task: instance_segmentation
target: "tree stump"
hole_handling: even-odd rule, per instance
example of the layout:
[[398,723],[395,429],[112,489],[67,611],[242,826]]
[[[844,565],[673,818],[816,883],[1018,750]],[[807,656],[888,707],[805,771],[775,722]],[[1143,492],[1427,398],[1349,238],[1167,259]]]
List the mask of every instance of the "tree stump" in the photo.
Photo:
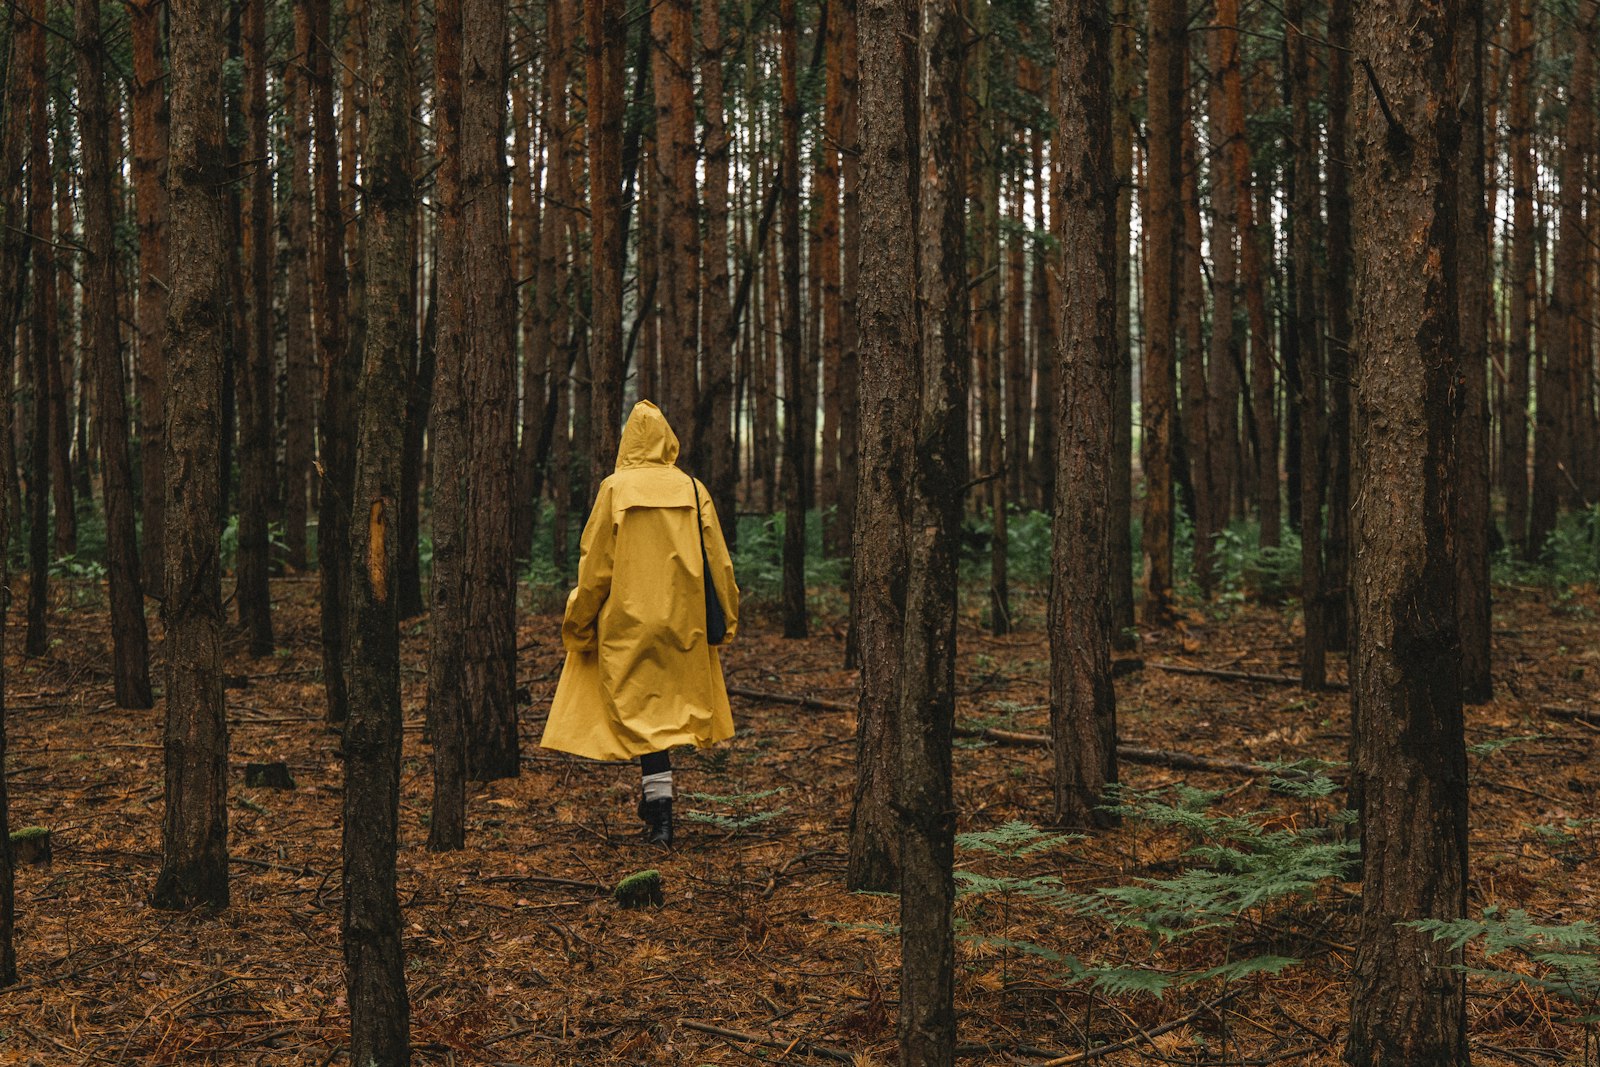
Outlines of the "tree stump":
[[38,826],[33,826],[20,829],[9,834],[15,864],[48,865],[52,859],[52,835],[49,828]]
[[649,869],[627,876],[619,882],[613,891],[613,898],[621,908],[641,908],[649,906],[661,906],[664,902],[661,875],[657,870]]

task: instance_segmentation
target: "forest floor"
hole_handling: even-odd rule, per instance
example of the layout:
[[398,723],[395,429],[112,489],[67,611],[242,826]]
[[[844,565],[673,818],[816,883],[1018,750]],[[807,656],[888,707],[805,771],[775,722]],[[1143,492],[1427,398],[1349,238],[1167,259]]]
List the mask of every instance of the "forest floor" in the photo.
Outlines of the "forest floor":
[[[680,844],[669,853],[637,840],[637,767],[585,762],[536,747],[561,660],[558,615],[523,615],[518,672],[532,699],[523,716],[524,774],[474,790],[466,851],[440,855],[424,850],[430,784],[422,717],[426,636],[420,619],[406,624],[400,878],[416,1063],[529,1065],[894,1063],[898,955],[893,897],[848,893],[843,876],[853,780],[853,714],[854,674],[841,669],[843,626],[836,612],[808,640],[786,641],[757,608],[723,657],[730,687],[813,699],[820,707],[738,696],[732,743],[676,756]],[[12,826],[53,829],[54,863],[18,872],[20,986],[0,992],[0,1062],[31,1064],[343,1064],[347,1021],[339,940],[341,768],[338,739],[323,727],[313,580],[275,582],[280,655],[254,662],[230,642],[232,906],[218,916],[156,912],[145,904],[158,866],[162,795],[161,713],[111,707],[106,610],[93,583],[58,583],[53,652],[39,660],[7,656]],[[1026,832],[998,833],[958,853],[958,868],[988,878],[960,901],[957,1004],[964,1064],[1339,1064],[1342,1051],[1360,886],[1319,876],[1342,795],[1253,776],[1124,763],[1122,775],[1145,814],[1108,833],[1029,851]],[[1591,916],[1600,861],[1600,723],[1561,718],[1559,708],[1600,708],[1600,600],[1593,586],[1497,588],[1495,702],[1467,711],[1472,776],[1470,906],[1524,908],[1541,923],[1568,923]],[[1144,638],[1141,668],[1117,680],[1122,742],[1244,762],[1345,758],[1348,715],[1344,693],[1162,671],[1160,662],[1280,675],[1295,671],[1298,617],[1292,606],[1192,607],[1182,628]],[[959,721],[1025,735],[1047,729],[1048,663],[1042,599],[1036,590],[1016,597],[1021,631],[999,639],[982,633],[975,609],[962,621]],[[1580,1009],[1547,990],[1473,977],[1468,1005],[1476,1064],[1587,1063]],[[954,758],[961,831],[1049,818],[1051,761],[1047,748],[963,737]],[[1162,913],[1158,892],[1118,909],[1093,890],[1174,878],[1188,869],[1186,916]],[[649,867],[661,872],[663,905],[624,911],[608,895],[620,878]],[[244,787],[244,763],[286,760],[297,786],[289,791]],[[1193,846],[1222,844],[1259,857],[1208,881]],[[1183,931],[1165,940],[1138,928],[1142,921]],[[1490,964],[1529,967],[1507,952]]]

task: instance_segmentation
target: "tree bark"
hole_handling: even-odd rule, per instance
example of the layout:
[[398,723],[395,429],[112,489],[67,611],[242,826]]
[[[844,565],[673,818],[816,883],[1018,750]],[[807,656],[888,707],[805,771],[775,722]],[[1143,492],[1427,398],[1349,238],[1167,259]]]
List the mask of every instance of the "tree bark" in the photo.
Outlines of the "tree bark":
[[227,734],[221,652],[222,613],[219,564],[220,472],[217,460],[222,429],[222,367],[227,315],[226,252],[224,245],[226,191],[232,179],[223,150],[222,78],[226,5],[220,0],[170,0],[172,76],[169,190],[172,270],[167,309],[166,475],[165,600],[167,666],[165,754],[166,773],[162,868],[151,899],[156,908],[226,907],[229,899],[227,839]]
[[882,248],[914,248],[915,145],[917,133],[914,88],[906,74],[914,61],[915,7],[903,0],[863,0],[859,8],[861,208],[859,331],[861,353],[857,439],[859,466],[853,545],[852,606],[860,672],[856,778],[851,818],[847,883],[852,890],[893,891],[899,884],[897,823],[891,800],[898,759],[897,728],[908,560],[906,551],[913,452],[902,426],[915,401],[918,336],[915,265],[912,255],[881,255]]
[[1173,453],[1176,406],[1175,352],[1179,266],[1181,262],[1181,206],[1182,162],[1180,139],[1184,113],[1185,7],[1177,0],[1152,0],[1149,7],[1149,71],[1147,91],[1149,154],[1145,210],[1149,241],[1145,272],[1145,348],[1141,390],[1142,461],[1146,490],[1142,531],[1144,597],[1141,616],[1147,626],[1163,627],[1172,620],[1174,519]]
[[1356,596],[1358,631],[1353,666],[1356,720],[1354,774],[1363,802],[1361,823],[1364,886],[1346,1059],[1355,1067],[1457,1067],[1468,1062],[1464,977],[1459,953],[1402,923],[1430,918],[1455,919],[1466,912],[1467,776],[1461,698],[1454,548],[1457,482],[1455,434],[1459,414],[1456,198],[1458,113],[1452,54],[1460,13],[1454,1],[1379,0],[1355,8],[1355,51],[1368,75],[1355,99],[1353,124],[1357,349],[1355,555],[1361,561]]
[[1303,0],[1289,0],[1285,9],[1289,71],[1285,81],[1291,94],[1292,174],[1289,259],[1295,297],[1291,327],[1298,355],[1299,392],[1295,400],[1299,407],[1301,434],[1298,507],[1301,538],[1301,599],[1304,628],[1300,672],[1303,687],[1314,690],[1326,685],[1327,638],[1323,518],[1325,498],[1324,367],[1318,325],[1315,269],[1319,239],[1319,158],[1316,129],[1311,114],[1312,83],[1307,41],[1302,28],[1306,12]]
[[1136,88],[1136,44],[1130,0],[1112,0],[1113,166],[1118,184],[1117,231],[1117,340],[1118,366],[1113,411],[1113,454],[1109,501],[1111,598],[1114,648],[1129,648],[1135,645],[1132,540],[1132,374],[1133,356],[1131,326],[1132,282],[1131,222],[1134,180],[1132,153],[1134,133],[1132,109]]
[[1350,63],[1351,0],[1330,0],[1328,30],[1331,47],[1329,60],[1326,234],[1327,248],[1327,429],[1325,443],[1327,458],[1327,530],[1325,543],[1324,616],[1328,649],[1347,650],[1351,644],[1349,607],[1351,600],[1350,517],[1351,493],[1350,414],[1352,254],[1350,169],[1347,146]]
[[403,473],[403,445],[414,315],[410,274],[416,201],[413,183],[412,47],[408,0],[371,0],[363,70],[369,78],[368,140],[363,172],[366,332],[360,375],[355,498],[360,519],[351,528],[349,717],[344,732],[345,776],[343,819],[343,934],[352,1063],[402,1067],[409,1063],[409,1012],[396,881],[396,859],[402,729],[397,598],[399,546],[397,523]]
[[621,0],[596,0],[583,6],[588,53],[586,57],[591,243],[592,252],[591,329],[588,351],[590,408],[587,467],[607,472],[615,462],[622,405],[622,284],[626,238],[621,197],[622,177],[623,70],[627,39],[626,10]]
[[138,268],[136,319],[138,361],[135,376],[139,411],[141,535],[140,556],[145,589],[163,589],[161,537],[164,489],[161,403],[164,385],[163,352],[166,289],[165,223],[167,212],[167,193],[165,183],[168,114],[161,59],[160,0],[132,0],[128,3],[132,47],[133,77],[131,88],[131,164],[138,235]]
[[1485,0],[1459,0],[1461,14],[1456,37],[1460,139],[1457,172],[1457,246],[1460,371],[1463,383],[1461,422],[1457,429],[1457,513],[1455,517],[1457,606],[1462,656],[1460,674],[1464,702],[1475,705],[1487,702],[1493,695],[1491,660],[1492,607],[1490,585],[1490,434],[1488,394],[1488,325],[1492,297],[1490,227],[1486,188],[1485,35]]
[[[477,782],[517,776],[520,772],[517,708],[515,698],[516,591],[511,504],[514,481],[515,430],[515,309],[508,244],[508,177],[504,153],[508,59],[507,6],[500,0],[463,0],[461,139],[464,249],[461,278],[468,317],[462,377],[467,424],[463,496],[465,505],[464,588],[466,736],[468,776]],[[435,470],[436,485],[451,472]]]
[[903,647],[898,711],[899,759],[895,794],[901,829],[901,975],[899,1025],[901,1067],[951,1067],[955,1054],[953,886],[955,811],[951,776],[957,595],[956,556],[967,472],[965,429],[969,361],[964,338],[968,313],[960,115],[965,85],[963,59],[968,24],[953,0],[920,0],[916,78],[919,91],[916,213],[917,285],[921,359],[917,416],[902,432],[915,435]]
[[692,0],[663,0],[651,7],[651,30],[656,41],[651,66],[655,86],[657,187],[664,240],[658,296],[662,307],[661,329],[664,408],[689,438],[687,452],[691,457],[700,453],[696,441],[703,431],[696,418],[700,270],[700,230],[696,175],[696,155]]
[[463,232],[462,72],[463,0],[445,0],[436,4],[434,122],[440,163],[435,175],[437,301],[436,370],[431,423],[433,566],[431,574],[427,714],[433,745],[433,793],[428,845],[433,852],[464,848],[468,748],[466,728],[465,499],[467,434],[464,363],[469,357],[468,289],[464,282],[466,237]]
[[284,449],[283,456],[283,522],[288,566],[303,571],[308,565],[307,536],[309,480],[313,461],[313,428],[317,375],[313,345],[311,273],[314,254],[312,166],[312,86],[310,72],[316,42],[312,38],[311,0],[294,0],[295,45],[284,74],[289,120],[289,167],[288,258],[285,287]]
[[1509,295],[1506,373],[1502,397],[1500,476],[1505,500],[1507,539],[1516,558],[1530,560],[1528,534],[1529,512],[1528,435],[1529,363],[1531,350],[1533,313],[1537,303],[1534,218],[1535,168],[1533,149],[1534,113],[1532,82],[1535,44],[1533,0],[1510,0],[1509,150],[1513,200],[1509,276],[1506,282]]
[[[19,4],[10,9],[3,105],[5,121],[0,126],[0,220],[4,225],[0,238],[0,322],[0,377],[11,383],[18,364],[15,351],[17,321],[21,311],[28,250],[22,195],[25,187],[24,158],[29,127],[25,117],[30,90],[27,63],[31,36],[27,24],[28,9]],[[0,988],[16,983],[14,861],[10,837],[7,778],[5,700],[5,628],[0,625]],[[0,588],[9,589],[11,532],[15,517],[11,494],[0,486]],[[0,405],[0,442],[11,442],[16,407],[10,400]],[[7,452],[8,482],[13,468]]]
[[731,548],[737,544],[737,499],[738,453],[733,441],[733,355],[737,340],[730,306],[729,211],[730,137],[724,115],[723,44],[717,0],[701,0],[701,52],[702,102],[706,118],[704,150],[706,231],[703,260],[702,309],[703,332],[706,339],[704,358],[704,384],[699,397],[699,409],[694,422],[707,427],[706,433],[695,435],[699,450],[695,465],[709,472],[708,490],[715,504],[726,542]]
[[272,410],[274,320],[273,315],[272,180],[268,154],[266,0],[246,0],[244,13],[244,100],[249,148],[248,221],[244,243],[248,287],[247,332],[242,349],[245,358],[238,374],[240,484],[236,598],[241,626],[247,630],[249,655],[257,658],[270,655],[274,648],[269,582],[270,560],[269,522],[275,463]]
[[32,401],[28,490],[29,534],[29,589],[24,650],[27,656],[43,656],[48,650],[47,618],[50,553],[49,527],[50,365],[54,361],[55,282],[48,110],[48,70],[46,44],[47,0],[33,0],[30,11],[29,56],[30,111],[29,186],[29,229],[31,233],[32,310],[29,334],[31,353]]
[[[54,316],[50,325],[52,358],[48,366],[49,384],[50,451],[54,556],[63,560],[77,555],[76,489],[71,451],[75,420],[72,393],[75,334],[73,329],[75,284],[78,270],[71,241],[75,232],[71,175],[75,163],[70,128],[57,129],[54,163],[57,215],[55,231],[58,247],[54,258],[57,276],[53,290]],[[58,115],[58,123],[65,128],[65,122]]]
[[798,51],[795,0],[780,0],[781,159],[779,168],[782,239],[782,290],[780,340],[783,359],[783,492],[785,515],[782,561],[782,596],[784,637],[794,639],[808,636],[805,577],[807,486],[806,469],[811,442],[805,435],[805,361],[801,340],[799,124],[802,117],[798,91]]
[[1204,479],[1212,501],[1209,509],[1198,510],[1195,519],[1195,576],[1203,597],[1210,598],[1215,592],[1215,539],[1227,523],[1238,477],[1235,466],[1242,345],[1234,323],[1237,304],[1236,200],[1233,196],[1232,153],[1226,146],[1229,128],[1223,73],[1239,64],[1237,25],[1224,25],[1223,12],[1218,8],[1219,27],[1208,35],[1212,76],[1209,92],[1209,126],[1212,143],[1219,146],[1210,159],[1212,222],[1210,238],[1213,308],[1209,346],[1204,459]]
[[[318,561],[320,575],[322,663],[328,722],[341,723],[346,719],[348,702],[345,669],[346,598],[348,594],[347,565],[353,468],[353,451],[348,414],[354,402],[354,379],[346,330],[345,212],[341,200],[340,147],[335,128],[328,5],[313,2],[311,71],[317,231],[312,274],[313,302],[317,315],[317,344],[322,383],[319,414]],[[348,150],[354,151],[352,138],[346,138]],[[354,19],[346,32],[356,33]]]
[[1572,37],[1574,54],[1560,166],[1558,231],[1552,264],[1548,303],[1539,345],[1543,352],[1537,387],[1533,480],[1528,551],[1541,556],[1556,525],[1558,508],[1575,484],[1575,448],[1581,436],[1578,424],[1590,416],[1580,408],[1590,357],[1584,341],[1585,293],[1584,251],[1588,238],[1584,222],[1584,167],[1594,139],[1595,34],[1600,33],[1600,1],[1579,0]]
[[75,19],[77,36],[79,124],[83,165],[86,343],[94,368],[106,527],[106,551],[113,644],[113,673],[116,704],[140,710],[152,706],[147,632],[134,503],[133,477],[129,457],[129,428],[117,324],[112,165],[98,0],[78,0]]
[[1050,619],[1051,665],[1051,732],[1054,750],[1054,813],[1060,823],[1081,827],[1105,827],[1116,820],[1101,808],[1108,788],[1117,781],[1115,693],[1112,680],[1109,551],[1110,487],[1113,477],[1113,412],[1117,363],[1117,184],[1112,160],[1111,27],[1107,9],[1093,0],[1056,0],[1053,6],[1058,88],[1058,164],[1065,169],[1065,209],[1051,226],[1062,248],[1062,299],[1058,350],[1040,356],[1054,361],[1056,444]]

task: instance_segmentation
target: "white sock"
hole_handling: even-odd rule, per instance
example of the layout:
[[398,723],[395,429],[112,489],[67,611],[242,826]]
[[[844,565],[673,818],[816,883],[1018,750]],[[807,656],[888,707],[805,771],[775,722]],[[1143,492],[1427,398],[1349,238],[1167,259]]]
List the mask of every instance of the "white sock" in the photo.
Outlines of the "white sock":
[[673,794],[672,771],[666,771],[642,776],[643,798],[646,802],[672,799]]

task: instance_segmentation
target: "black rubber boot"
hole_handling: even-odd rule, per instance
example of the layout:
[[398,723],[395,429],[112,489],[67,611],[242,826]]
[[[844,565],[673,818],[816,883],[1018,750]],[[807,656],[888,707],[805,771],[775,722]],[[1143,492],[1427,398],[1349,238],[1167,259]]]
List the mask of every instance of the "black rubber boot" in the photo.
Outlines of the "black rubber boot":
[[644,838],[650,843],[671,847],[673,840],[672,803],[670,798],[650,801],[641,800],[638,809],[639,816],[646,824],[643,833]]

